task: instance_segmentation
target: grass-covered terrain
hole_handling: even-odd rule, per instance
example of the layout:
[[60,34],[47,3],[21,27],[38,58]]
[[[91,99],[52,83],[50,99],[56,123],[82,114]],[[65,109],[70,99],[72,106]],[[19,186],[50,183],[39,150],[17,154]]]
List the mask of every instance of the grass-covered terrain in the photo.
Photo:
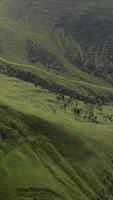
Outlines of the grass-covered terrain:
[[[33,200],[31,199],[47,200],[52,199],[59,200],[92,199],[96,200],[113,199],[112,193],[113,181],[113,162],[112,157],[113,149],[112,145],[113,137],[113,126],[112,122],[113,108],[112,106],[108,106],[84,104],[85,103],[72,99],[70,102],[70,98],[66,96],[59,96],[39,87],[35,87],[33,84],[24,82],[18,79],[8,77],[4,75],[0,75],[0,147],[0,198],[4,200]],[[79,114],[78,109],[82,109]]]
[[100,2],[96,0],[95,1],[89,0],[84,1],[82,0],[61,0],[63,1],[57,0],[45,0],[47,1],[41,0],[0,0],[0,35],[1,43],[0,48],[4,53],[5,58],[12,58],[14,60],[22,61],[26,62],[31,61],[35,63],[35,65],[39,65],[40,61],[41,66],[57,71],[63,74],[67,70],[69,74],[70,70],[75,77],[76,73],[75,67],[79,69],[86,72],[95,74],[96,76],[100,77],[113,84],[112,79],[113,74],[112,70],[113,66],[113,58],[112,54],[113,50],[113,24],[112,20],[113,16],[113,2],[110,0],[103,0]]
[[7,75],[12,77],[16,77],[27,82],[31,82],[32,83],[36,86],[38,85],[45,89],[47,89],[52,92],[60,93],[64,95],[70,96],[72,98],[81,100],[85,102],[94,103],[99,103],[99,102],[103,104],[110,103],[111,105],[113,98],[113,91],[112,86],[105,82],[99,79],[92,75],[90,80],[89,79],[87,80],[87,74],[81,77],[81,79],[73,79],[68,77],[64,75],[63,76],[44,69],[37,68],[36,66],[12,62],[2,58],[0,58],[0,72]]
[[113,4],[111,0],[96,1],[88,0],[84,1],[78,0],[0,0],[0,200],[113,200],[113,77],[113,37],[112,6]]

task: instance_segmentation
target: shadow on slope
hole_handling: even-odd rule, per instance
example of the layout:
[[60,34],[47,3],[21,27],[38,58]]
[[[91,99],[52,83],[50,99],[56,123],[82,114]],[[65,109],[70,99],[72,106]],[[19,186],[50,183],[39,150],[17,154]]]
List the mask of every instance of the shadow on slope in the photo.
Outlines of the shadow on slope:
[[[92,139],[88,136],[76,132],[76,130],[71,131],[62,127],[57,124],[53,124],[36,117],[22,114],[4,105],[0,105],[0,179],[1,179],[0,186],[0,198],[6,200],[30,200],[34,199],[47,200],[51,198],[55,200],[75,200],[73,199],[85,200],[92,199],[97,200],[99,197],[101,200],[105,199],[108,195],[112,197],[112,193],[110,189],[112,185],[112,173],[113,166],[109,151],[106,152],[101,143],[98,139]],[[111,152],[113,148],[110,146]],[[108,177],[109,174],[110,180]]]

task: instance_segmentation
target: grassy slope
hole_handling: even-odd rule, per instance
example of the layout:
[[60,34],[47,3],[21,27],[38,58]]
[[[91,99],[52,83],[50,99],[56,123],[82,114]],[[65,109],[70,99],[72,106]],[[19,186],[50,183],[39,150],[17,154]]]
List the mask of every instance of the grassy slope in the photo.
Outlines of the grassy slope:
[[67,95],[73,98],[89,102],[91,103],[91,102],[95,103],[100,101],[103,103],[108,103],[108,102],[112,104],[113,95],[113,91],[112,87],[108,84],[101,81],[92,76],[91,82],[87,82],[86,79],[76,79],[78,80],[72,79],[68,79],[70,78],[65,76],[65,77],[58,74],[54,74],[53,72],[48,71],[44,69],[37,68],[36,66],[27,65],[18,63],[11,62],[7,60],[0,58],[0,72],[7,75],[17,77],[28,82],[36,83],[42,87],[48,89],[57,93],[61,93],[65,95]]
[[[112,157],[113,153],[113,148],[112,144],[113,138],[113,125],[109,120],[105,121],[103,115],[113,115],[113,106],[104,106],[102,111],[95,110],[100,124],[84,121],[82,118],[76,121],[72,111],[72,107],[69,107],[66,111],[59,109],[62,103],[58,103],[55,95],[39,87],[35,88],[32,84],[21,81],[15,78],[10,78],[4,75],[0,75],[0,156],[0,199],[7,200],[94,200],[112,200],[113,198],[112,192],[113,184],[113,161]],[[57,57],[61,59],[65,69],[69,69],[65,75],[69,78],[64,80],[55,75],[58,72],[50,70],[54,75],[52,75],[31,67],[13,65],[14,68],[32,72],[32,73],[44,78],[47,80],[51,80],[68,87],[83,92],[80,82],[79,83],[68,80],[73,79],[95,84],[101,87],[111,87],[94,76],[81,71],[64,59],[62,46],[56,33],[52,30],[41,32],[36,29],[36,33],[31,31],[27,26],[23,28],[22,24],[20,25],[12,21],[0,18],[0,38],[3,49],[0,53],[0,57],[7,59],[12,62],[29,64],[26,57],[26,39],[30,39],[36,42],[42,46],[46,46],[49,51],[54,53]],[[104,93],[106,97],[107,95],[106,89],[95,86],[86,85],[86,87],[97,92],[97,94]],[[41,63],[35,63],[36,67],[45,69]],[[74,105],[79,104],[83,107],[83,102],[76,102],[75,100]],[[54,109],[56,109],[56,113],[53,113]],[[41,27],[39,23],[37,27]],[[112,89],[110,91],[112,94]]]
[[[54,74],[59,74],[65,76],[72,79],[84,81],[86,82],[104,85],[103,81],[93,75],[87,73],[80,70],[76,67],[72,65],[64,58],[61,46],[59,46],[60,41],[58,41],[57,35],[58,34],[53,31],[40,32],[32,32],[27,26],[23,26],[18,24],[13,21],[8,20],[4,18],[0,18],[0,57],[8,60],[12,62],[16,62],[22,64],[27,64],[36,66],[36,67],[44,69]],[[49,52],[54,52],[54,56],[55,55],[60,59],[64,66],[62,67],[64,71],[64,73],[62,72],[53,70],[49,68],[46,68],[42,63],[38,62],[33,64],[28,62],[27,58],[26,47],[26,43],[27,39],[31,40],[38,44],[47,48]]]
[[[112,49],[113,44],[112,33],[113,32],[111,24],[112,24],[112,1],[97,1],[93,2],[90,0],[85,1],[81,0],[70,1],[66,0],[57,0],[57,2],[54,0],[50,1],[36,0],[29,1],[23,0],[17,1],[19,0],[2,0],[0,3],[0,14],[1,18],[0,23],[1,30],[0,31],[0,39],[2,40],[4,48],[4,52],[0,53],[4,58],[8,58],[10,61],[14,61],[24,63],[28,63],[26,55],[26,39],[30,39],[37,44],[42,46],[47,47],[48,51],[53,53],[61,62],[64,66],[61,68],[63,69],[62,74],[66,73],[66,75],[78,79],[82,79],[88,82],[93,78],[96,84],[97,84],[94,76],[92,76],[92,73],[101,78],[112,84]],[[37,62],[35,65],[42,68],[43,67],[42,63]],[[91,78],[88,74],[83,72],[85,70],[90,72]],[[61,73],[61,71],[54,71],[54,73]],[[54,24],[56,26],[51,26]],[[9,19],[7,22],[7,18]]]
[[[60,106],[56,99],[55,95],[39,88],[35,88],[32,84],[26,83],[14,78],[9,78],[3,75],[0,75],[0,91],[1,95],[0,102],[0,136],[1,134],[0,151],[1,156],[0,163],[0,175],[1,179],[0,186],[0,198],[10,200],[29,200],[36,199],[45,200],[53,199],[58,200],[62,199],[67,200],[86,200],[98,199],[98,195],[102,196],[101,200],[105,199],[109,192],[112,185],[113,168],[112,159],[113,148],[112,145],[113,136],[112,132],[113,126],[112,124],[98,124],[87,122],[81,122],[75,120],[70,107],[65,111],[60,111]],[[109,106],[104,108],[106,113],[111,108]],[[56,115],[53,111],[54,107],[56,110]],[[109,198],[113,199],[112,194]],[[105,178],[106,184],[104,185],[104,180]]]
[[[99,85],[109,87],[107,83],[91,74],[86,73],[69,63],[64,57],[64,47],[62,46],[62,42],[58,32],[53,30],[52,31],[49,27],[46,31],[40,31],[40,28],[36,30],[35,31],[28,26],[26,25],[19,24],[17,21],[9,20],[5,17],[5,18],[1,17],[0,20],[0,58],[4,58],[12,62],[21,63],[22,63],[21,69],[28,70],[22,65],[25,64],[33,65],[35,66],[40,69],[40,68],[50,72],[50,73],[55,74],[59,74],[65,76],[70,79],[78,80],[86,82],[96,84],[94,85]],[[26,42],[28,39],[33,41],[37,44],[48,49],[48,51],[52,53],[59,58],[59,59],[63,65],[62,68],[63,71],[57,71],[46,67],[41,63],[40,62],[34,63],[29,63],[27,59],[26,44]],[[45,76],[48,74],[42,73],[40,72],[42,71],[30,69],[32,70],[31,71],[38,74],[42,77],[45,77],[52,80],[52,79],[58,82],[62,82],[63,81],[54,76]],[[77,86],[71,82],[72,83],[68,83],[68,85],[73,85],[74,89],[78,87],[78,84]],[[70,45],[70,39],[69,42],[67,37],[66,39],[68,44],[69,43]],[[62,84],[67,85],[67,81],[67,80]],[[71,41],[72,43],[75,41]]]

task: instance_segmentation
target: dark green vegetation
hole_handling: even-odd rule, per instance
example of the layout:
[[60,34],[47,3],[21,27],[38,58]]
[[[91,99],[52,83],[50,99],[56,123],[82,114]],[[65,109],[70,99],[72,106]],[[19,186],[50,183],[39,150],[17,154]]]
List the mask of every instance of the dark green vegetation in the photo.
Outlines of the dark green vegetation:
[[113,12],[113,4],[111,0],[94,1],[90,0],[5,0],[1,0],[0,3],[0,200],[113,200],[113,77]]

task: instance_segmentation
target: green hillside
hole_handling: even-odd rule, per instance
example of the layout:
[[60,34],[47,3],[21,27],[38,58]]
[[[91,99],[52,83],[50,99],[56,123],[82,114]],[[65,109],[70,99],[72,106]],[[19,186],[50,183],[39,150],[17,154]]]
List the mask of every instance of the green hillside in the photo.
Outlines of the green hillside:
[[[65,108],[61,108],[65,102],[68,102],[68,96],[63,100],[58,101],[55,95],[39,87],[35,88],[32,84],[23,82],[15,78],[9,78],[3,75],[0,75],[1,96],[0,101],[0,135],[1,139],[0,146],[1,159],[0,172],[1,181],[0,186],[0,195],[1,199],[13,200],[20,199],[25,200],[40,199],[56,199],[54,200],[65,199],[69,200],[76,199],[108,199],[112,199],[112,178],[113,174],[112,155],[113,150],[112,145],[113,134],[112,133],[113,126],[111,117],[113,116],[113,107],[107,106],[102,106],[101,110],[97,107],[84,104],[81,102],[73,100],[73,104],[71,104]],[[76,112],[72,112],[76,108],[83,108],[82,114],[79,117]],[[96,116],[97,122],[91,117],[92,113]],[[83,117],[87,114],[86,118]]]
[[95,1],[89,0],[6,0],[0,0],[0,200],[113,200],[113,76],[113,27],[113,2],[110,0]]
[[[95,75],[104,79],[113,84],[112,80],[113,72],[112,74],[113,60],[112,52],[113,50],[113,24],[112,20],[113,14],[113,4],[111,0],[106,1],[106,0],[97,1],[87,0],[86,1],[80,0],[57,0],[57,2],[54,0],[48,1],[50,0],[19,0],[2,0],[0,3],[1,12],[0,17],[10,20],[17,25],[19,22],[20,26],[17,31],[19,35],[14,43],[14,44],[21,40],[18,37],[23,37],[24,42],[15,45],[18,47],[16,49],[19,53],[16,52],[13,54],[16,60],[17,55],[19,56],[20,52],[22,53],[22,58],[29,60],[36,63],[39,61],[47,68],[51,66],[53,69],[57,69],[57,71],[65,71],[64,66],[68,68],[75,68],[75,66],[83,71],[95,74]],[[20,33],[26,27],[40,36],[41,33],[41,40],[39,36],[34,42],[34,37],[29,37],[27,31],[27,37]],[[29,41],[30,38],[30,49],[26,54],[26,38]],[[43,45],[38,41],[42,41],[43,33],[44,35]],[[29,54],[30,58],[25,58],[27,53]],[[47,41],[49,41],[49,45],[53,45],[51,47],[47,45]],[[24,47],[24,51],[20,51],[19,50],[19,46],[22,50]],[[10,53],[8,52],[8,55],[13,55]],[[45,59],[47,55],[49,59]]]

